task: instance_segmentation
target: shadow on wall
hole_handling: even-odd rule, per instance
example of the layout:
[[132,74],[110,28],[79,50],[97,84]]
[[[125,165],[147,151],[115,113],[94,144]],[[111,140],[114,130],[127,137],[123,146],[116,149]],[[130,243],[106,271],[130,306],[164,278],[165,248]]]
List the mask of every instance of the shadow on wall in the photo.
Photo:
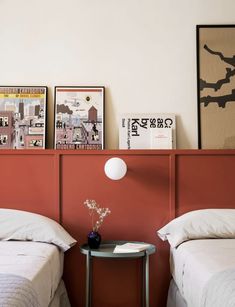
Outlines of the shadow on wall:
[[105,89],[105,149],[117,149],[119,148],[118,133],[118,115],[120,114],[115,114],[114,106],[113,105],[113,101],[110,89],[108,87],[106,88]]
[[192,143],[191,145],[187,134],[185,128],[184,130],[183,123],[181,117],[177,115],[176,118],[176,143],[177,149],[183,148],[188,149],[192,148]]
[[46,147],[48,149],[53,149],[54,147],[54,99],[53,101],[54,96],[53,91],[54,93],[54,87],[52,88],[48,87],[48,95],[47,106],[47,110],[46,129],[46,136],[47,140]]

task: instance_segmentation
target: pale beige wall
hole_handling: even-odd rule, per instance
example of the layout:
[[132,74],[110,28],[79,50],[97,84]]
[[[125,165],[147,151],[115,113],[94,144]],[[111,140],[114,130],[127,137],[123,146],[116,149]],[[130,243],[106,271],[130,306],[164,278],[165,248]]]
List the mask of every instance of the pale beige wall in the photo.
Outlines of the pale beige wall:
[[177,114],[177,138],[178,148],[197,148],[197,109],[196,86],[196,47],[195,32],[196,24],[230,24],[234,23],[235,0],[65,0],[0,0],[0,85],[47,85],[49,89],[49,143],[52,147],[53,123],[53,86],[58,85],[104,85],[106,89],[106,142],[107,148],[112,149],[118,148],[118,114],[126,112],[169,112]]

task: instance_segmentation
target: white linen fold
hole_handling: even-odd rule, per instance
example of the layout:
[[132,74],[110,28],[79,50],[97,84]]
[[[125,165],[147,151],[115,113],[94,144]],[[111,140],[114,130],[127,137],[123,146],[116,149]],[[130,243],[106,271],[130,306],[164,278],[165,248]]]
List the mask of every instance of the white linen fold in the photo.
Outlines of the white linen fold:
[[51,244],[46,243],[14,241],[0,241],[0,273],[5,274],[12,274],[24,277],[31,281],[34,289],[37,293],[39,302],[41,306],[48,306],[56,290],[61,278],[63,271],[63,252],[59,251],[58,247]]
[[[218,276],[219,273],[228,270],[235,270],[235,239],[206,239],[204,240],[193,240],[186,242],[175,248],[171,249],[171,254],[170,258],[171,270],[172,275],[178,287],[181,294],[189,307],[204,307],[203,300],[205,301],[205,297],[209,283],[210,279],[212,281],[214,276]],[[216,291],[213,292],[216,296]]]

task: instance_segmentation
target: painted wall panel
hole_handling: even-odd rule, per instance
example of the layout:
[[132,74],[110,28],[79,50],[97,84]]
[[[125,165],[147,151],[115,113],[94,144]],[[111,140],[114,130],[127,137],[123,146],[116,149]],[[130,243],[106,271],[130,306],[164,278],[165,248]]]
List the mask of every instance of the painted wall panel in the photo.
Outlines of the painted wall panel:
[[234,192],[235,178],[235,155],[219,154],[221,155],[186,155],[188,156],[182,155],[177,156],[176,161],[176,214],[180,215],[188,211],[203,208],[235,208],[235,196]]
[[[121,239],[146,241],[157,245],[157,253],[150,257],[150,307],[161,307],[165,306],[169,280],[169,244],[161,241],[156,237],[156,230],[160,228],[172,218],[188,211],[201,208],[235,208],[234,180],[235,182],[235,151],[220,151],[200,150],[180,151],[176,150],[164,151],[159,150],[125,151],[65,151],[55,150],[23,151],[10,151],[0,150],[1,187],[0,207],[13,208],[40,213],[61,221],[64,227],[78,240],[78,244],[65,254],[65,266],[64,277],[71,301],[73,307],[84,307],[85,299],[85,256],[80,253],[79,246],[86,241],[86,235],[91,229],[91,221],[87,208],[82,204],[87,198],[94,199],[103,207],[109,207],[112,211],[103,224],[100,230],[103,240]],[[139,260],[112,260],[94,259],[93,291],[94,307],[116,307],[120,306],[137,307],[141,305],[141,266]],[[118,156],[124,159],[128,166],[128,172],[125,178],[119,181],[113,181],[107,178],[104,173],[104,165],[108,158]]]
[[[160,227],[162,221],[168,219],[169,195],[169,160],[167,155],[160,155],[157,159],[153,156],[129,154],[119,156],[125,160],[128,166],[128,172],[126,177],[119,181],[113,181],[107,178],[104,173],[104,164],[111,155],[93,156],[62,156],[62,192],[63,224],[67,226],[69,231],[78,239],[80,244],[86,242],[86,236],[91,229],[91,220],[87,209],[82,203],[87,199],[95,199],[103,207],[109,207],[111,212],[100,229],[101,234],[104,240],[130,240],[145,241],[160,245],[161,249],[154,255],[150,257],[150,264],[151,268],[150,279],[151,306],[163,305],[166,294],[166,282],[162,282],[161,274],[168,274],[168,259],[165,255],[167,249],[157,240],[156,229]],[[125,306],[134,307],[141,306],[141,261],[106,260],[94,259],[93,290],[94,306]],[[66,282],[77,284],[76,288],[70,289],[70,295],[74,306],[84,306],[85,259],[79,252],[79,245],[68,254],[66,261]]]
[[1,181],[1,188],[0,207],[5,208],[20,209],[46,215],[59,221],[59,210],[57,198],[58,188],[56,178],[57,166],[55,162],[55,155],[26,154],[22,153],[8,155],[1,154],[0,159]]

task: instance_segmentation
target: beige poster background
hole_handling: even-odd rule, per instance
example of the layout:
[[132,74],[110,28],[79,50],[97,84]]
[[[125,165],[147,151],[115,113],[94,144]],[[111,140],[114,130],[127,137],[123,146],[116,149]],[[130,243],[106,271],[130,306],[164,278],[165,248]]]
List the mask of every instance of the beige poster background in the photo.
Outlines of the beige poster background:
[[[206,107],[206,103],[200,103],[201,127],[201,148],[214,149],[230,149],[235,148],[235,101],[230,100],[225,103],[225,107],[220,106],[216,101],[216,97],[220,97],[226,95],[231,95],[234,88],[235,90],[235,76],[231,76],[229,82],[230,83],[224,83],[217,91],[213,88],[205,88],[200,91],[200,98],[211,96],[215,98],[209,98],[210,101]],[[230,59],[235,55],[235,28],[199,28],[199,58],[200,78],[208,83],[215,83],[219,80],[226,78],[227,69],[235,70],[235,57],[234,60],[234,65],[224,62],[219,55],[212,54],[203,47],[206,45],[212,50],[216,52],[221,52],[224,57]]]

